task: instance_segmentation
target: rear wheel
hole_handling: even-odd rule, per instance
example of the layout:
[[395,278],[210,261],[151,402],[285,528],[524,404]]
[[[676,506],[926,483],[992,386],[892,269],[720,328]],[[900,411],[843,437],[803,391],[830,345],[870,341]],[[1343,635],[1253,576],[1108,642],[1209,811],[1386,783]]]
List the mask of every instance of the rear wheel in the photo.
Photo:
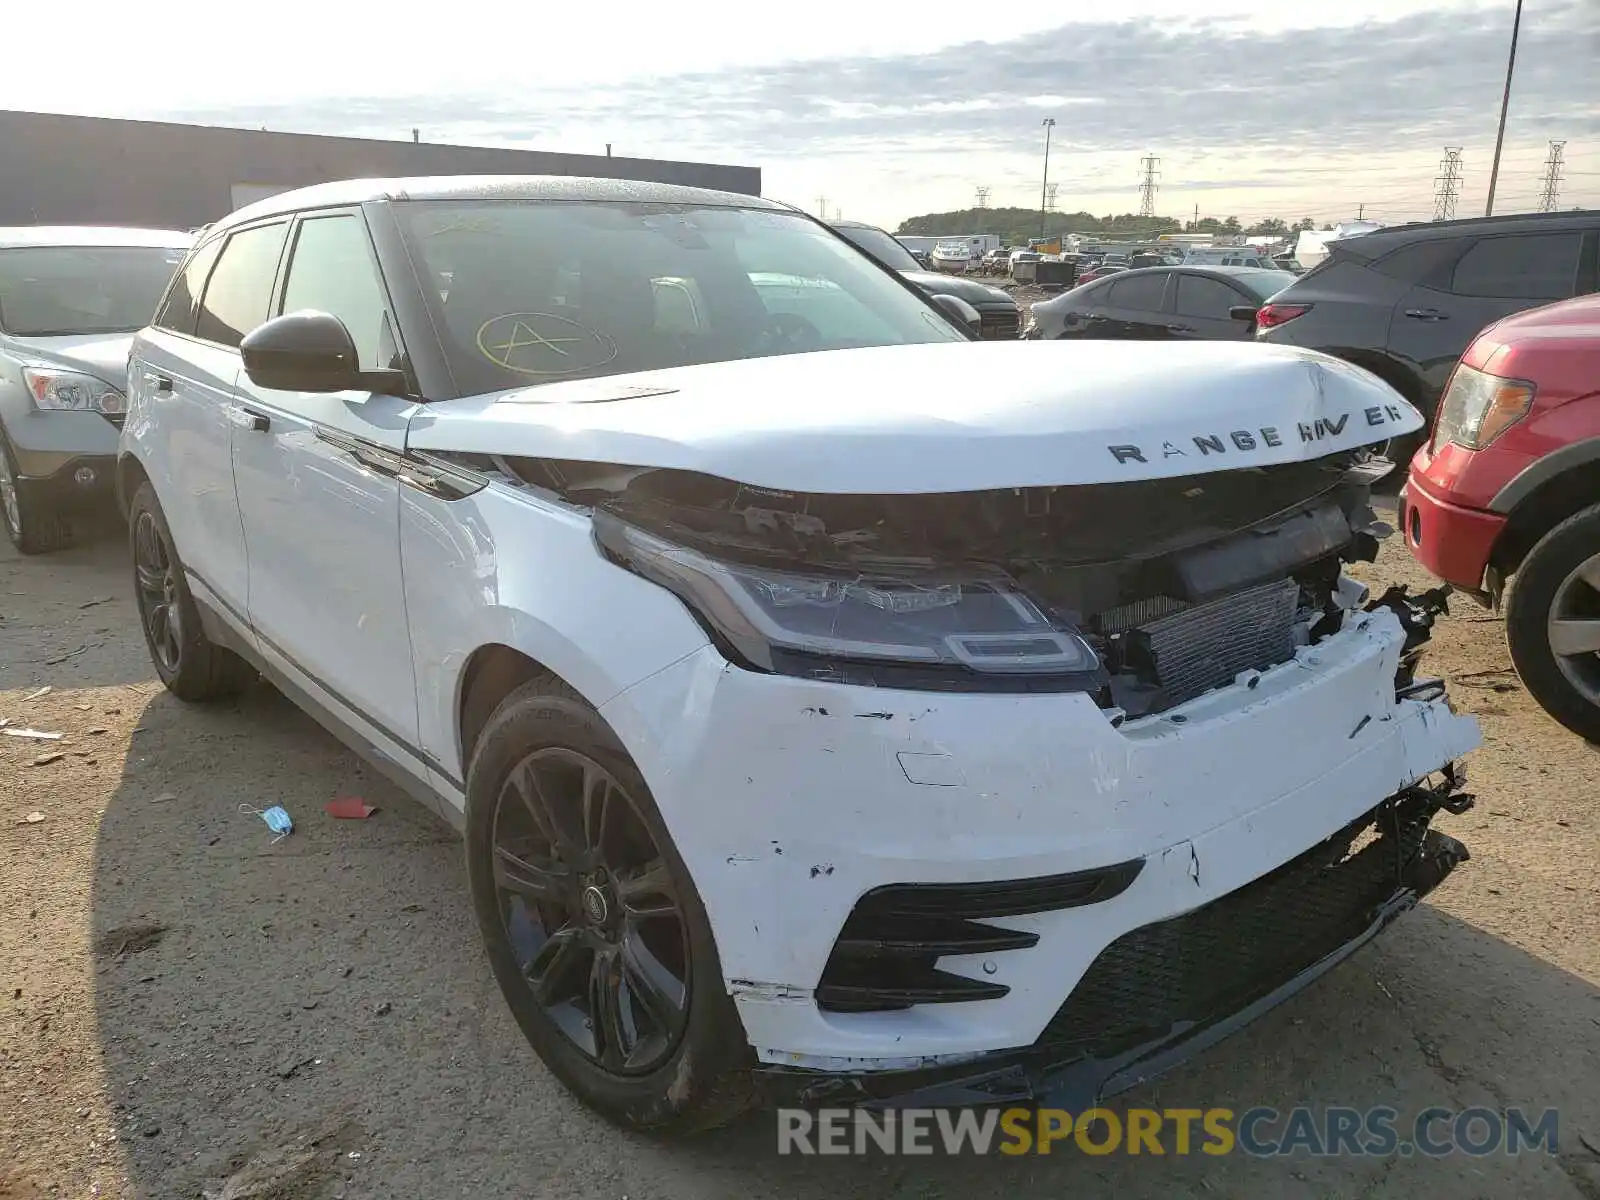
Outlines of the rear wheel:
[[466,845],[468,874],[476,916],[497,981],[525,1037],[554,1074],[585,1103],[625,1127],[685,1132],[727,1123],[753,1103],[749,1052],[736,1011],[726,991],[712,933],[697,893],[639,772],[599,714],[552,677],[524,684],[497,707],[473,751],[467,784]]
[[1591,742],[1600,742],[1600,504],[1564,520],[1536,543],[1519,568],[1506,603],[1507,638],[1511,656],[1520,677],[1532,696],[1558,722]]
[[30,500],[19,484],[19,474],[10,443],[4,432],[0,429],[0,520],[10,541],[21,553],[30,555],[48,552],[65,546],[70,539],[70,528],[59,514],[46,511],[36,501]]
[[147,481],[137,489],[129,509],[129,535],[134,567],[135,590],[142,628],[153,663],[165,687],[185,701],[206,701],[236,695],[254,676],[253,670],[234,653],[211,642],[205,634],[181,564],[153,488]]

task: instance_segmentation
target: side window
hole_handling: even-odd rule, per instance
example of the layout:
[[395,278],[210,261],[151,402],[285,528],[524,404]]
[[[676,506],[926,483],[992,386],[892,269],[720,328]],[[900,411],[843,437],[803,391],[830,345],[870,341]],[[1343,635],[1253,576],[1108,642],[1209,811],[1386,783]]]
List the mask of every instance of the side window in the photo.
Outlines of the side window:
[[1440,281],[1434,277],[1447,271],[1449,262],[1460,255],[1463,242],[1461,238],[1434,238],[1410,243],[1383,255],[1372,263],[1371,269],[1384,276],[1409,284],[1435,287]]
[[1181,275],[1177,279],[1176,312],[1181,315],[1204,319],[1229,320],[1229,308],[1248,302],[1230,287],[1214,279],[1191,275]]
[[347,326],[355,345],[362,370],[389,368],[396,357],[386,296],[372,257],[364,221],[354,214],[303,219],[298,228],[284,292],[282,312],[314,309],[335,315]]
[[208,275],[222,245],[222,239],[216,239],[195,251],[173,281],[153,325],[187,335],[194,332],[198,303]]
[[1121,279],[1113,282],[1106,303],[1118,308],[1145,311],[1161,311],[1163,296],[1168,275],[1164,273]]
[[276,272],[288,225],[280,223],[243,230],[230,236],[207,285],[199,309],[195,332],[197,336],[230,347],[237,347],[245,335],[267,319]]
[[1531,234],[1481,238],[1456,264],[1451,290],[1456,295],[1513,299],[1552,300],[1574,296],[1582,239],[1580,231],[1567,233]]

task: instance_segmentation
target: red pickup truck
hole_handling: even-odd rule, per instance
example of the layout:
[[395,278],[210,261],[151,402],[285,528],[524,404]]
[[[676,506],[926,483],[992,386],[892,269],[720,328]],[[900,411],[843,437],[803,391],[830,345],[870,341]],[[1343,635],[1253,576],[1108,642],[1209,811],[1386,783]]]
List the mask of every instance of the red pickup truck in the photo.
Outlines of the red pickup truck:
[[1430,440],[1415,454],[1399,503],[1406,544],[1428,571],[1485,602],[1504,608],[1510,655],[1527,690],[1556,720],[1591,741],[1600,742],[1600,295],[1590,295],[1513,315],[1482,330],[1457,365],[1438,408]]

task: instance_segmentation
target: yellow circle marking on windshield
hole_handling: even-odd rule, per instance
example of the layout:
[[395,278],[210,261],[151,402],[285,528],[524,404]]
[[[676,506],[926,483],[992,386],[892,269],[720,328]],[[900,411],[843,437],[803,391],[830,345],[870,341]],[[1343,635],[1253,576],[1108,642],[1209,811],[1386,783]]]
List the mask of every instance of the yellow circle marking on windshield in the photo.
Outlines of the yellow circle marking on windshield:
[[490,318],[477,330],[476,341],[478,349],[490,362],[508,371],[533,376],[572,374],[602,366],[616,357],[618,348],[608,337],[568,318],[546,313],[511,313]]

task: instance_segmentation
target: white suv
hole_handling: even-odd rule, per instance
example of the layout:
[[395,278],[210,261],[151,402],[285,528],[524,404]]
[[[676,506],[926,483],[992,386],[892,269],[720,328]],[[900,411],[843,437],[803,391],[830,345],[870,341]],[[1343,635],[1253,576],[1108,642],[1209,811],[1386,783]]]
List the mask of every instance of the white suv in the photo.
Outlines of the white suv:
[[751,197],[628,182],[502,178],[342,183],[278,195],[209,227],[135,348],[121,465],[144,629],[160,676],[180,698],[206,700],[262,673],[465,834],[468,876],[486,949],[510,1007],[539,1056],[585,1101],[627,1125],[689,1129],[725,1120],[763,1094],[815,1101],[1056,1098],[1073,1103],[1129,1085],[1220,1037],[1342,959],[1442,879],[1466,852],[1428,821],[1467,802],[1452,764],[1479,735],[1414,668],[1430,615],[1398,592],[1370,601],[1340,567],[1377,549],[1366,486],[1386,468],[1361,448],[1419,427],[1420,417],[1374,376],[1314,353],[1248,344],[976,344],[903,280],[803,214]]

